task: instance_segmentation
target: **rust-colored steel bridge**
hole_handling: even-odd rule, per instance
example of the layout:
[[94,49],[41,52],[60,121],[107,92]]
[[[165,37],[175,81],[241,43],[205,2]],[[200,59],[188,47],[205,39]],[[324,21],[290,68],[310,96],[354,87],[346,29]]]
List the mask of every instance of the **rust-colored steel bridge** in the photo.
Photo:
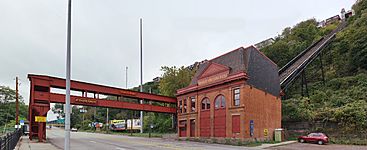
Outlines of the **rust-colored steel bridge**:
[[[100,107],[117,108],[121,109],[138,110],[150,112],[168,113],[175,114],[177,113],[176,106],[177,101],[176,98],[140,92],[118,88],[95,84],[77,81],[71,81],[71,104],[76,105],[82,105]],[[65,91],[65,86],[66,82],[65,79],[43,75],[39,75],[29,74],[28,77],[30,81],[30,90],[29,113],[28,119],[30,128],[29,135],[30,139],[37,137],[41,141],[46,140],[46,123],[35,119],[37,117],[47,117],[47,113],[50,109],[50,103],[65,103],[65,94],[59,91]],[[124,101],[125,98],[148,101],[160,102],[162,104],[156,105],[149,103],[142,104],[138,103]],[[114,97],[115,100],[108,100],[109,97]]]

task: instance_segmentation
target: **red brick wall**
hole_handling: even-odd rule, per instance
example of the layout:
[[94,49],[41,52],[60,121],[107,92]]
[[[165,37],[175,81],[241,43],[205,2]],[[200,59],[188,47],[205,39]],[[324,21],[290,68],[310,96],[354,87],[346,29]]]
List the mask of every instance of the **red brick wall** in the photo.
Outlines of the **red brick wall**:
[[274,129],[281,127],[281,99],[277,97],[267,93],[263,91],[250,86],[247,86],[241,90],[244,92],[243,98],[245,106],[245,116],[244,120],[245,126],[245,131],[244,138],[250,138],[250,120],[254,120],[254,134],[253,138],[264,138],[264,129],[268,129],[268,138],[272,138],[273,136]]
[[[178,97],[179,100],[184,99],[188,97],[195,96],[196,98],[196,112],[182,114],[178,113],[178,121],[187,120],[187,122],[191,119],[196,119],[195,130],[195,136],[200,137],[200,126],[201,122],[200,118],[201,112],[201,100],[206,97],[210,99],[211,104],[210,113],[210,122],[206,123],[210,126],[210,136],[214,138],[214,105],[215,107],[214,101],[217,96],[221,94],[225,96],[226,100],[226,106],[225,110],[226,114],[226,137],[248,138],[271,138],[272,140],[274,129],[281,127],[281,99],[274,96],[263,91],[247,85],[243,81],[235,83],[223,85],[219,87],[213,87],[204,91],[198,91],[184,95]],[[232,133],[232,116],[237,116],[240,115],[239,125],[240,129],[240,133]],[[233,106],[233,89],[239,87],[240,89],[240,106]],[[250,137],[250,120],[254,120],[254,136]],[[190,133],[191,125],[187,124],[186,131],[188,136],[194,137]],[[264,137],[264,129],[268,129],[268,136]],[[191,107],[188,101],[188,112],[189,112]]]

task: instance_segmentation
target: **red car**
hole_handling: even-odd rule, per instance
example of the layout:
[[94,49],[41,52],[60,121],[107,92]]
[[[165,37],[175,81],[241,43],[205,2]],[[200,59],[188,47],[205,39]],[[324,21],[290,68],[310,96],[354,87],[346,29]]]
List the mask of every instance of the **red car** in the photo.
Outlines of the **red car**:
[[319,144],[320,145],[327,143],[328,143],[328,138],[325,134],[321,133],[310,133],[310,134],[306,136],[302,136],[298,137],[298,141],[302,143],[306,142],[315,143]]

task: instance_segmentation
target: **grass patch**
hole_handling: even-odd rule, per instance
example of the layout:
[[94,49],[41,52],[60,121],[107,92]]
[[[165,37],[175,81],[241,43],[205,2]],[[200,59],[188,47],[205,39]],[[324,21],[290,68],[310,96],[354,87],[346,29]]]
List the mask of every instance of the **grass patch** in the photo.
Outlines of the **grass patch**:
[[367,145],[367,139],[361,138],[330,138],[330,143],[337,144],[352,145]]
[[260,146],[263,144],[259,142],[248,142],[241,145],[237,145],[240,146],[253,147]]

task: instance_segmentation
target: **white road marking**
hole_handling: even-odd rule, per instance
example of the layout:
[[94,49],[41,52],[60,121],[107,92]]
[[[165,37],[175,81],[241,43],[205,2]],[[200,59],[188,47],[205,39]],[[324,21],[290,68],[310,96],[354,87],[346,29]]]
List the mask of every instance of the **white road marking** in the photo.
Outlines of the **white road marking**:
[[98,142],[92,141],[89,142],[96,143]]
[[126,149],[118,147],[115,148],[118,150],[126,150]]

